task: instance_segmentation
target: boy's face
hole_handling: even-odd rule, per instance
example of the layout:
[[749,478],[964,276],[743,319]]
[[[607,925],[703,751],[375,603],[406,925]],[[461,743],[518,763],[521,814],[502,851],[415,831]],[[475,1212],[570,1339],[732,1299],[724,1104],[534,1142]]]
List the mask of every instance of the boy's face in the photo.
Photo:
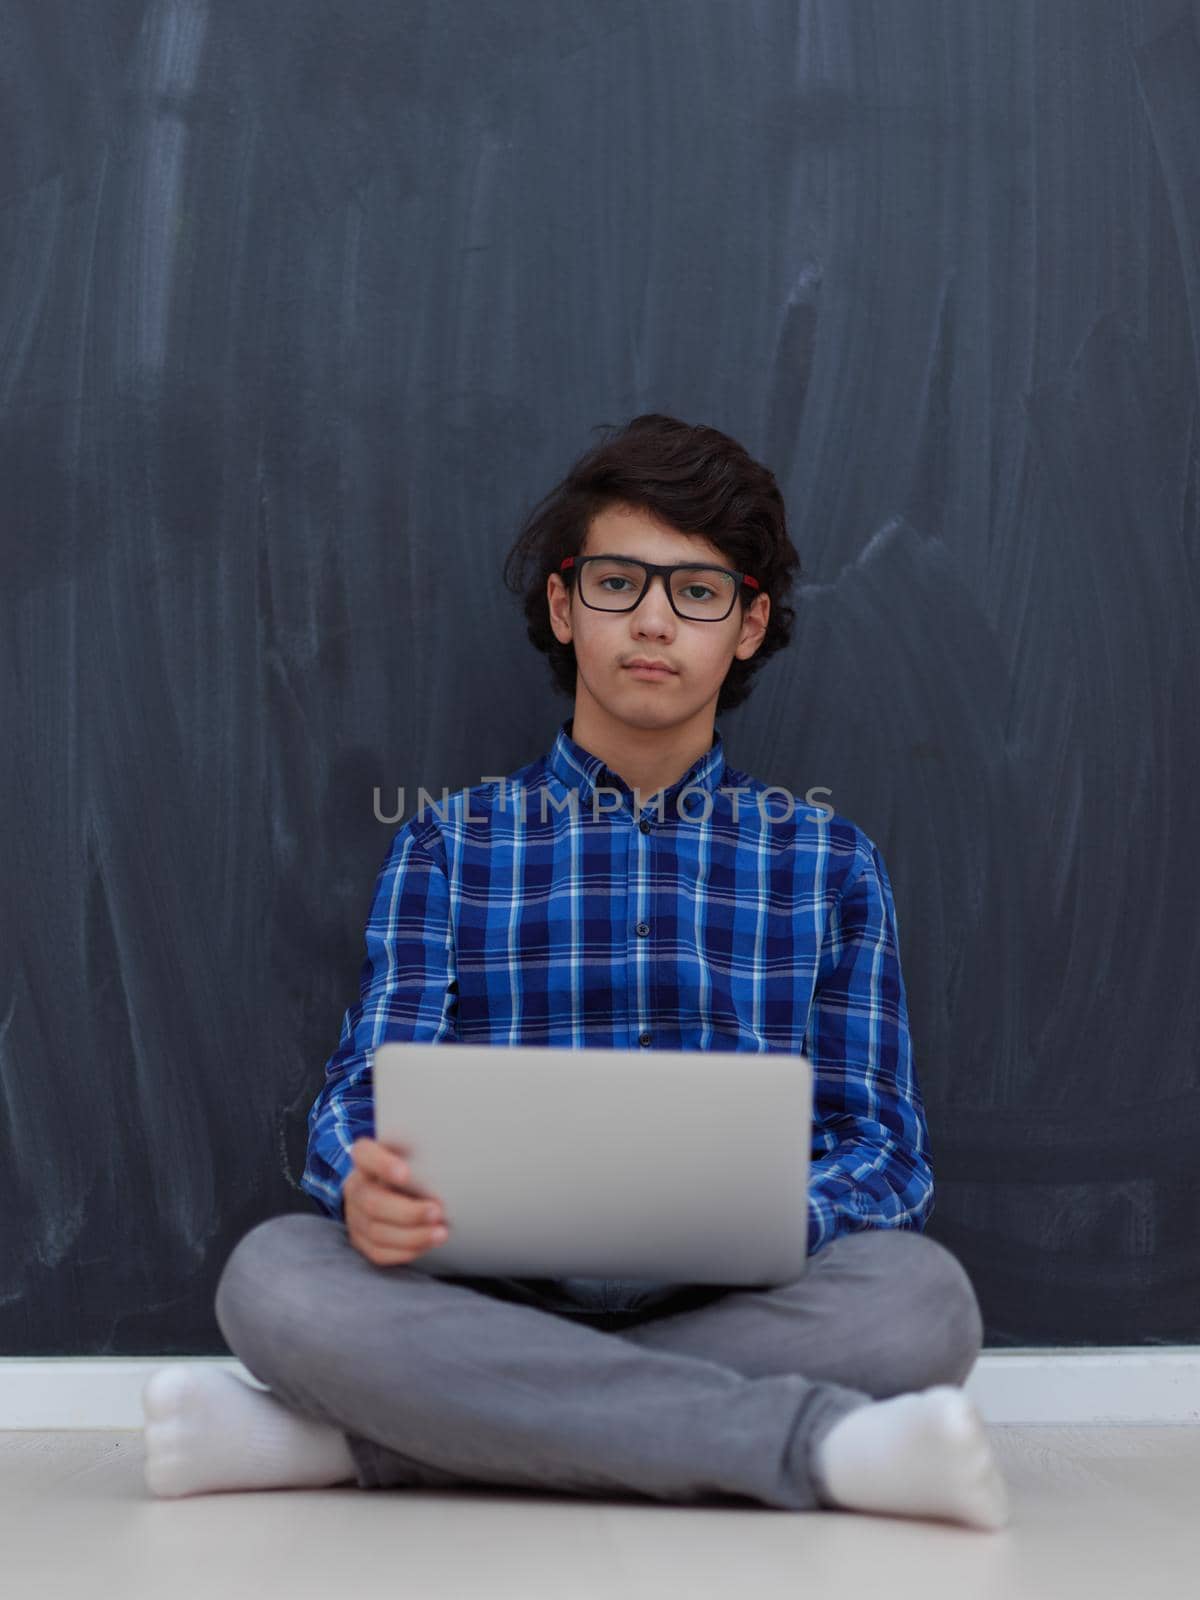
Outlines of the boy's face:
[[[764,635],[769,614],[769,596],[759,593],[745,610],[739,598],[724,621],[683,620],[674,613],[661,580],[655,577],[638,606],[632,611],[604,612],[582,604],[574,582],[569,591],[561,573],[548,576],[548,598],[552,626],[559,641],[574,644],[577,667],[577,702],[582,692],[618,722],[645,729],[673,727],[713,707],[732,660],[752,657]],[[729,569],[733,562],[707,539],[669,529],[640,508],[614,504],[593,517],[582,554],[624,555],[663,564],[704,560]],[[672,670],[668,675],[638,676],[628,665],[639,658],[666,662]]]

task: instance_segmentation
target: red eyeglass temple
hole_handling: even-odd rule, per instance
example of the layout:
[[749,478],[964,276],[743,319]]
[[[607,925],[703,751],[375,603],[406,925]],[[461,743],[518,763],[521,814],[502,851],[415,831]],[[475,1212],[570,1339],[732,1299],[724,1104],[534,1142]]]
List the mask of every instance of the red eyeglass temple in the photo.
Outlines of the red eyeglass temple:
[[[741,576],[741,581],[746,584],[757,590],[761,588],[760,581],[746,573]],[[567,557],[560,564],[560,570],[564,570],[573,566],[576,559],[575,557]]]

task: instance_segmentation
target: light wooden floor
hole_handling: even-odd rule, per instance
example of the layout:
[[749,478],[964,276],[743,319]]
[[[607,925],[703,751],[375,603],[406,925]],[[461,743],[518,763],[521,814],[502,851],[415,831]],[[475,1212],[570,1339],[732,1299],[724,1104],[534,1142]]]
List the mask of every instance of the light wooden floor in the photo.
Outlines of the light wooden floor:
[[128,1600],[231,1600],[235,1597],[416,1597],[420,1600],[663,1600],[765,1600],[858,1595],[870,1600],[1104,1600],[1155,1600],[1200,1595],[1200,1426],[989,1426],[988,1432],[1012,1494],[1013,1522],[1001,1534],[980,1533],[945,1523],[831,1510],[797,1513],[741,1505],[699,1508],[628,1500],[591,1500],[490,1489],[426,1492],[346,1489],[212,1494],[165,1502],[149,1495],[142,1477],[141,1431],[0,1432],[0,1572],[7,1595],[106,1595]]

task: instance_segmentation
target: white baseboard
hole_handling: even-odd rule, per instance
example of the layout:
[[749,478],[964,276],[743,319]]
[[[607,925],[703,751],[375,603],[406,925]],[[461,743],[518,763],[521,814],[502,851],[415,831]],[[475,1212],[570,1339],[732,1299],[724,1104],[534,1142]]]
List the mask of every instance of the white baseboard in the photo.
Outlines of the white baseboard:
[[[986,1422],[1000,1424],[1200,1424],[1200,1344],[1174,1347],[1044,1348],[984,1352],[964,1387]],[[263,1388],[237,1360],[227,1357],[97,1358],[0,1357],[0,1430],[142,1429],[141,1391],[148,1377],[159,1368],[184,1362],[224,1368],[257,1388]]]

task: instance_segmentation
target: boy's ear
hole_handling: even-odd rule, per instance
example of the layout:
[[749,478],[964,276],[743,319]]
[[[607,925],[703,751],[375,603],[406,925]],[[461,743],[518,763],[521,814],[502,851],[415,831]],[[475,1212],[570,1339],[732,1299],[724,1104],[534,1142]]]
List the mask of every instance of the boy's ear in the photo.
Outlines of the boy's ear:
[[743,621],[742,629],[734,655],[739,659],[748,659],[756,652],[765,636],[770,612],[770,597],[764,594],[756,597],[746,612]]
[[[547,579],[547,603],[551,626],[561,643],[570,642],[570,594],[560,575],[551,573]],[[564,636],[560,637],[559,628],[564,630]]]

